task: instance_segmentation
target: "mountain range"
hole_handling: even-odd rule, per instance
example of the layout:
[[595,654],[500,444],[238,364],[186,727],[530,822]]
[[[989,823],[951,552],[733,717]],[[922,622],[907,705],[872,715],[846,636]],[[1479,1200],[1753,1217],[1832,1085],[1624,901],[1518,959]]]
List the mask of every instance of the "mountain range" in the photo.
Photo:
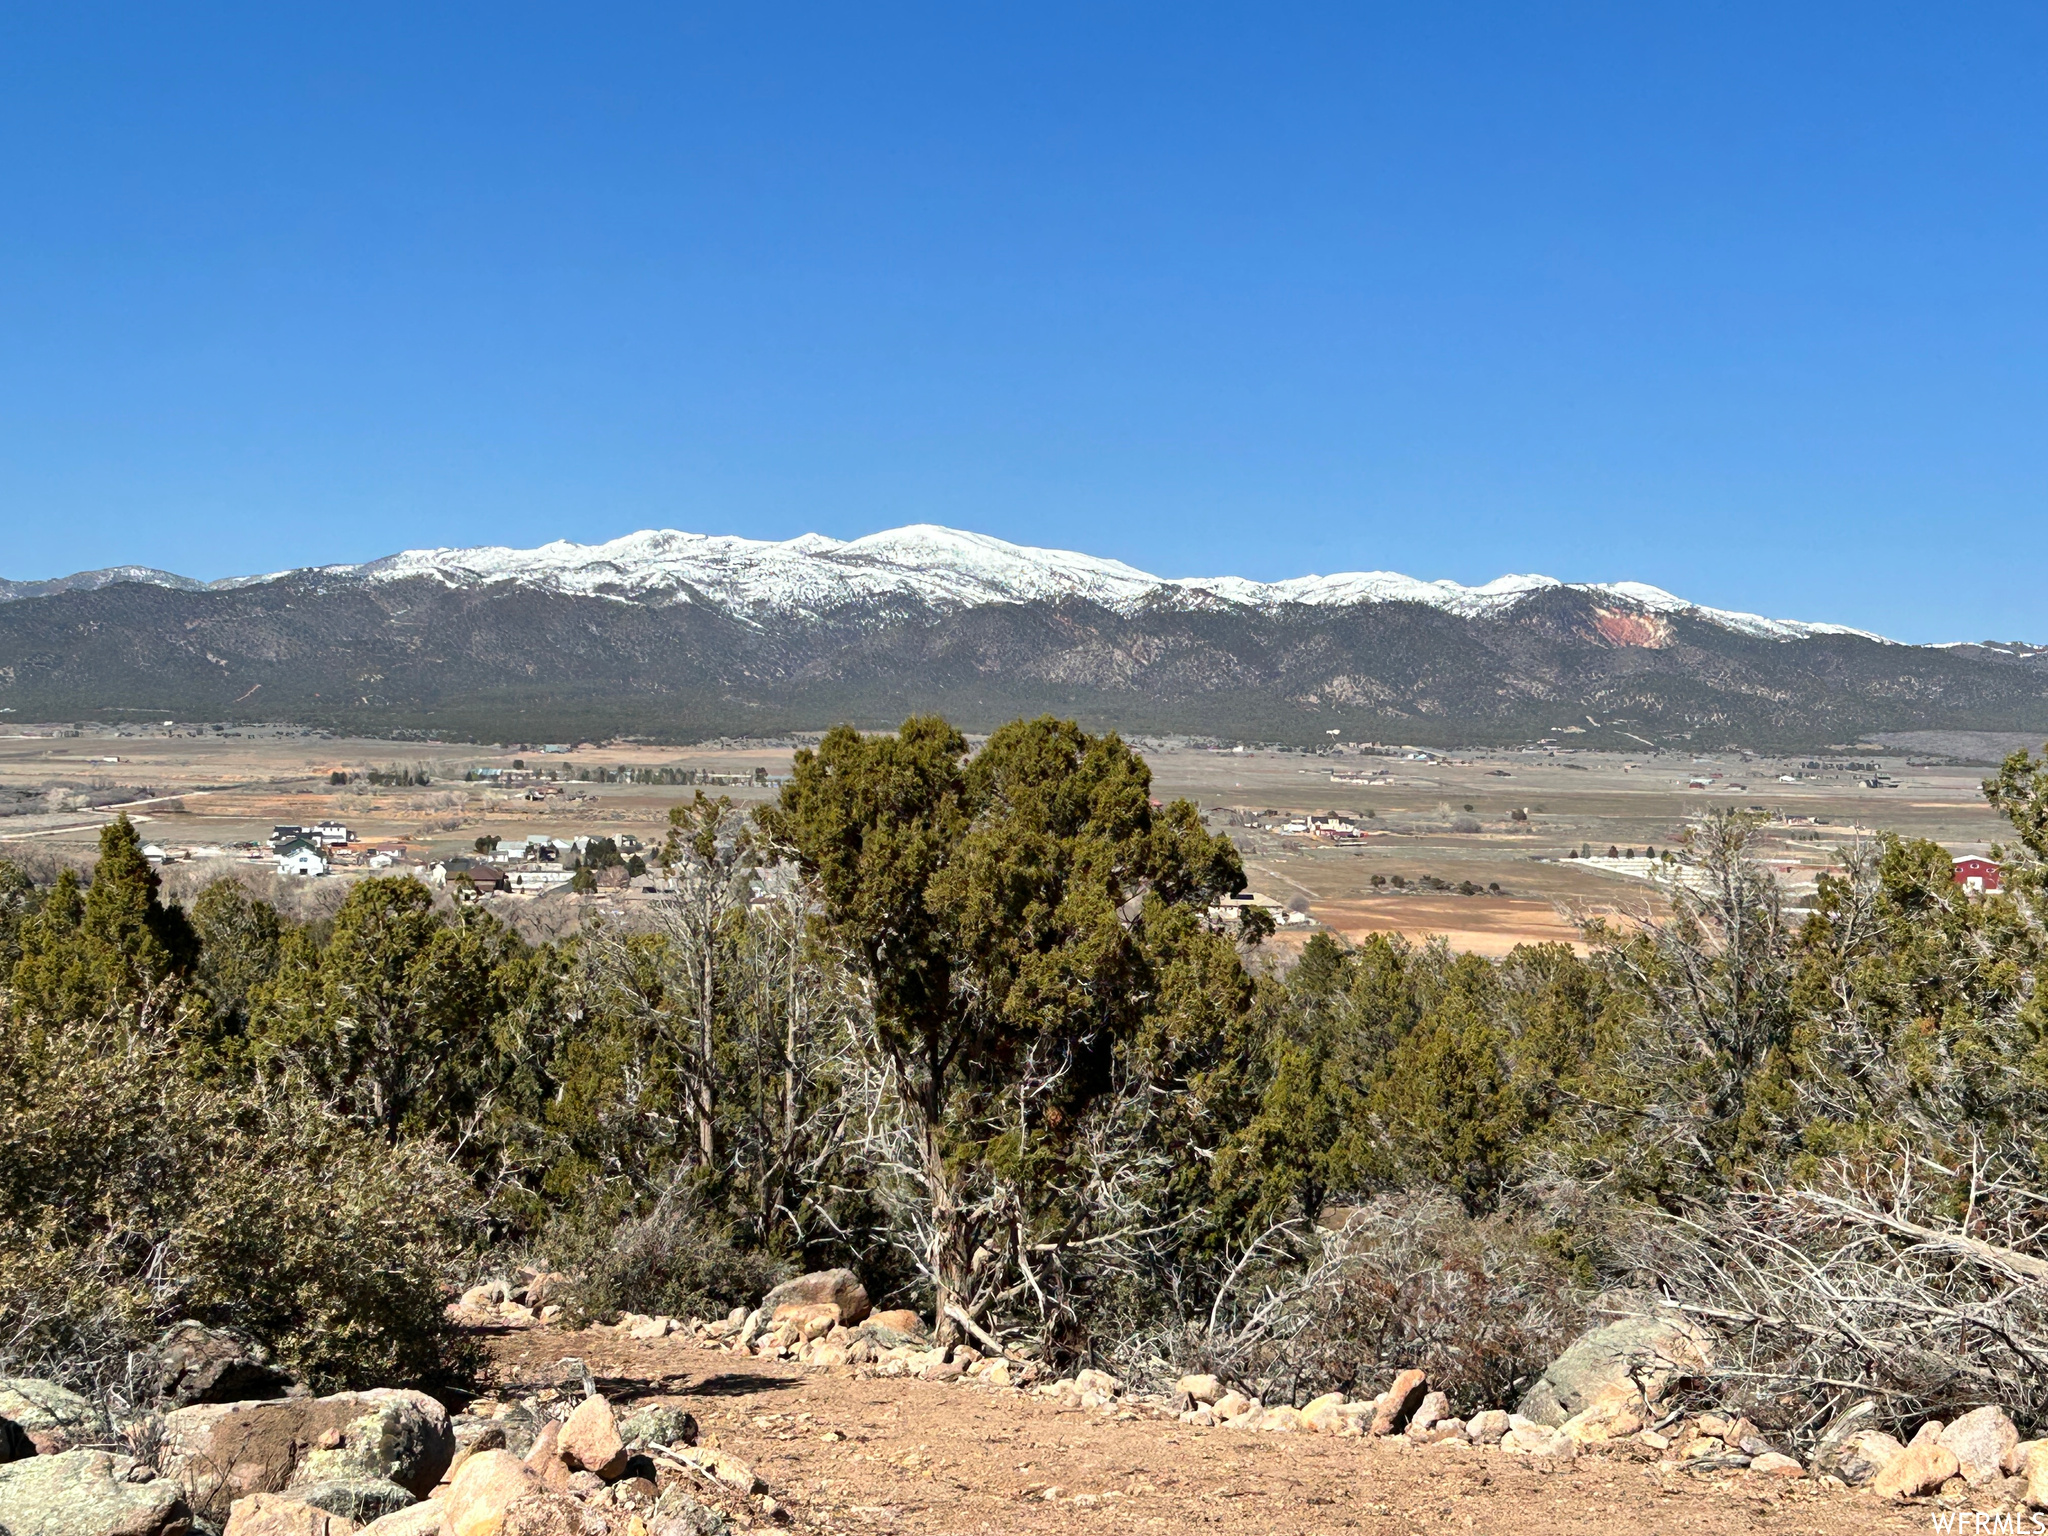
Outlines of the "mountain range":
[[2028,645],[1909,646],[1840,625],[1711,609],[1639,582],[1573,583],[1513,574],[1476,587],[1373,571],[1260,583],[1237,577],[1163,579],[1118,562],[920,524],[843,542],[812,534],[782,543],[651,530],[597,545],[411,550],[374,561],[204,582],[132,565],[41,581],[0,581],[0,706],[18,718],[288,720],[358,731],[517,739],[627,735],[680,740],[813,729],[841,720],[884,726],[917,709],[941,709],[970,730],[1045,709],[1131,730],[1302,743],[1340,738],[1473,746],[1569,733],[1603,742],[1820,747],[1896,729],[2048,730],[2048,659]]

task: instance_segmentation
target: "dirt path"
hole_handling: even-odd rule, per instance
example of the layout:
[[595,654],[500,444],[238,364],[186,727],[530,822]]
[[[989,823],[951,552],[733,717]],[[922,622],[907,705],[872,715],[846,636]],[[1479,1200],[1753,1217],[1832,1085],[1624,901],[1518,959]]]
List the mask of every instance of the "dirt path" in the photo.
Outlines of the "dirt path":
[[1225,1536],[1312,1536],[1340,1531],[1405,1536],[1437,1532],[1573,1533],[1781,1533],[1926,1532],[1929,1510],[1890,1507],[1865,1494],[1820,1493],[1775,1479],[1699,1480],[1619,1457],[1586,1457],[1550,1473],[1495,1450],[1183,1427],[1173,1422],[1071,1410],[1021,1392],[804,1370],[782,1362],[733,1356],[677,1340],[633,1341],[604,1328],[577,1333],[537,1328],[507,1331],[491,1340],[499,1393],[508,1396],[558,1384],[557,1362],[567,1355],[583,1359],[612,1400],[655,1399],[688,1408],[700,1422],[701,1440],[745,1459],[789,1509],[797,1532],[918,1536],[1070,1536],[1074,1533],[1199,1532]]

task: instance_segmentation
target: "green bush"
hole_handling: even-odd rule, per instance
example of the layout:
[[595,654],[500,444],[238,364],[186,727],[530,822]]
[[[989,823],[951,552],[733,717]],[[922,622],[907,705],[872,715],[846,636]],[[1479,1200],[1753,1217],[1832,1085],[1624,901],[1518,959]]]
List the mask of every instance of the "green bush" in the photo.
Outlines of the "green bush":
[[573,1202],[560,1211],[536,1244],[541,1261],[576,1278],[562,1300],[569,1318],[576,1322],[613,1318],[625,1312],[682,1317],[721,1317],[735,1307],[754,1307],[766,1291],[789,1275],[787,1268],[765,1253],[736,1247],[728,1230],[704,1212],[687,1185],[674,1185],[643,1213],[600,1202]]

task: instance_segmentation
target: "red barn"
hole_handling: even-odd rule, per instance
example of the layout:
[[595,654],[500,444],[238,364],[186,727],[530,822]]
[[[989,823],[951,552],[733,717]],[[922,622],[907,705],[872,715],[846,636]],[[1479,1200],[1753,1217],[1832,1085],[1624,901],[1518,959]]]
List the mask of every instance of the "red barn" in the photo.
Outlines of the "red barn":
[[1978,892],[1993,892],[2001,889],[2002,877],[2000,867],[1988,859],[1976,856],[1964,856],[1953,859],[1955,881],[1967,889]]

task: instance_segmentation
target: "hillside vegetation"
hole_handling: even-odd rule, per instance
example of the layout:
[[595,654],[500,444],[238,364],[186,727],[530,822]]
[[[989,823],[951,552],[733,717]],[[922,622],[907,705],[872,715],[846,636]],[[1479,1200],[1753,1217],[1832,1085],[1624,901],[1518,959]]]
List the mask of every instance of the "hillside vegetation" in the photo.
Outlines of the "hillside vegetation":
[[916,1306],[942,1330],[1154,1382],[1209,1370],[1282,1402],[1421,1366],[1461,1411],[1510,1400],[1615,1289],[1658,1292],[1718,1336],[1711,1397],[1795,1445],[1865,1394],[1894,1427],[1996,1401],[2028,1430],[2048,1419],[2048,1277],[2040,1127],[2048,1122],[2048,1048],[2037,981],[2048,905],[2048,765],[2018,753],[1986,789],[2015,830],[2004,894],[1964,893],[1934,845],[1882,840],[1797,921],[1748,858],[1739,815],[1699,822],[1684,853],[1707,875],[1660,931],[1596,931],[1591,956],[1540,945],[1495,961],[1380,937],[1352,949],[1319,935],[1283,975],[1209,909],[1243,882],[1237,854],[1183,803],[1152,805],[1148,768],[1121,740],[1047,717],[1004,726],[977,752],[938,717],[877,736],[841,728],[801,755],[779,802],[751,819],[701,793],[677,809],[664,858],[676,890],[643,928],[593,922],[570,942],[533,948],[479,907],[446,905],[410,879],[362,879],[332,916],[297,924],[229,880],[168,906],[125,820],[107,829],[90,883],[0,875],[0,1362],[146,1397],[134,1363],[175,1318],[241,1328],[313,1385],[459,1384],[475,1363],[442,1309],[451,1287],[520,1256],[572,1274],[571,1315],[724,1313],[785,1272],[850,1264],[880,1302]]
[[1815,748],[1897,730],[2048,730],[2048,675],[2032,653],[1896,645],[1848,633],[1783,639],[1740,632],[1695,616],[1632,611],[1625,600],[1565,588],[1539,592],[1498,613],[1467,616],[1411,601],[1226,610],[1160,606],[1118,610],[1080,598],[992,603],[963,608],[854,606],[758,619],[700,602],[650,603],[548,592],[507,582],[454,588],[426,578],[330,586],[302,574],[227,591],[188,591],[131,582],[0,603],[0,704],[22,719],[290,721],[367,734],[405,732],[501,741],[628,736],[675,740],[819,730],[841,720],[881,729],[913,712],[939,712],[976,732],[1047,710],[1095,727],[1307,744],[1343,736],[1444,746],[1528,741],[1569,726],[1591,743]]

